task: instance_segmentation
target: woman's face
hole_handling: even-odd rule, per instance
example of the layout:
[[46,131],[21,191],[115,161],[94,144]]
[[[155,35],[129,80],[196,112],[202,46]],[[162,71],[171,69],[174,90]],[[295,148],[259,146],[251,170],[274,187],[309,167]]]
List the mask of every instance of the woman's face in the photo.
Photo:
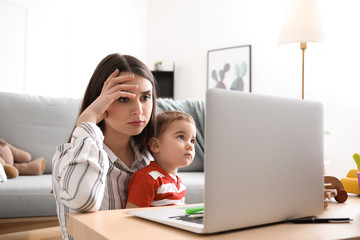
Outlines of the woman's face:
[[[138,88],[128,92],[135,94],[135,98],[120,98],[112,103],[107,110],[108,114],[107,118],[105,118],[105,132],[106,134],[110,133],[130,136],[134,136],[140,134],[149,122],[152,113],[153,105],[153,100],[152,102],[153,94],[152,89],[154,88],[149,80],[135,73],[133,80],[126,82],[126,84],[133,84],[138,86]],[[130,72],[124,72],[119,75],[126,75],[131,74]]]

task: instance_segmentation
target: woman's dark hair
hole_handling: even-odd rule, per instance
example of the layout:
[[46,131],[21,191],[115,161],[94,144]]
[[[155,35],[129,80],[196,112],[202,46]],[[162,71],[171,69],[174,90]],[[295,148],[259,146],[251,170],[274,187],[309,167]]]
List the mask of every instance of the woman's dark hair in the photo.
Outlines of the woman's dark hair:
[[[152,97],[153,107],[151,116],[149,122],[142,132],[138,135],[133,137],[135,141],[139,148],[142,153],[147,147],[148,140],[153,136],[156,122],[155,123],[156,99],[156,82],[151,72],[145,64],[139,60],[134,57],[127,55],[122,55],[115,53],[116,54],[111,54],[106,57],[99,63],[94,72],[90,80],[86,90],[84,96],[82,104],[79,115],[99,96],[102,90],[104,83],[111,74],[118,68],[121,72],[130,72],[141,76],[147,79],[151,82],[152,86]],[[103,120],[97,124],[103,132],[104,129],[104,120]]]

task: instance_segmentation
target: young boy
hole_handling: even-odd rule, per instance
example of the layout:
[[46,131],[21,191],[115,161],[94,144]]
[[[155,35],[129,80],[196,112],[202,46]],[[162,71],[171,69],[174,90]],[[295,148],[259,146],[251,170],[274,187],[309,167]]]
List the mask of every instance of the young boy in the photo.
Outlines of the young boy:
[[185,167],[189,165],[193,160],[195,155],[196,127],[194,119],[186,113],[179,111],[166,111],[157,115],[155,136],[149,140],[149,148],[154,158],[150,165],[136,172],[132,177],[128,186],[128,199],[126,208],[175,205],[185,204],[185,195],[186,189],[177,173],[178,168]]

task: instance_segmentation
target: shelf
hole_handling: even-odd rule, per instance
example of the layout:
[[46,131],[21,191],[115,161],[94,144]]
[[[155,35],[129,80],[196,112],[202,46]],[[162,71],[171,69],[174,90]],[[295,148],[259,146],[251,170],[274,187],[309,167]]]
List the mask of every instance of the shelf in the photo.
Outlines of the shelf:
[[157,90],[157,96],[161,98],[174,98],[174,71],[152,71],[152,73],[154,76],[157,82],[158,87]]

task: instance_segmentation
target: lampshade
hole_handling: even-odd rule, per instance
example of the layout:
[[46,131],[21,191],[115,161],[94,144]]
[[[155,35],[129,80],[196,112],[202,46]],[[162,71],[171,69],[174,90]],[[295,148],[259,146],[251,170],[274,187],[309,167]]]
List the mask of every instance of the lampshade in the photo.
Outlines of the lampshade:
[[279,46],[281,44],[296,42],[322,42],[324,39],[322,28],[319,16],[318,9],[317,0],[291,0],[293,1],[289,4],[289,8],[286,14],[283,22],[283,26],[279,36],[278,42]]

